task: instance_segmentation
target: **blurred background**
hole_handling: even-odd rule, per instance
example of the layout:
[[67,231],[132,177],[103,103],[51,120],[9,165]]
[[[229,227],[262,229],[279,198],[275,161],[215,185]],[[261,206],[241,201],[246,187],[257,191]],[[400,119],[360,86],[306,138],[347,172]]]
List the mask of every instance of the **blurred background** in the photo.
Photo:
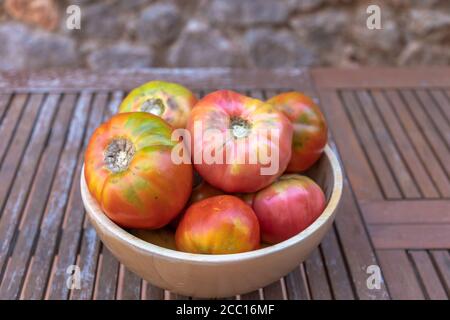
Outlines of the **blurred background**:
[[[147,0],[62,1],[48,0],[0,0],[0,70],[24,69],[35,70],[53,67],[81,67],[95,69],[157,67],[266,67],[331,66],[348,67],[382,65],[394,66],[447,65],[450,61],[450,0],[392,0],[388,1],[312,0],[176,0],[169,1]],[[381,8],[382,30],[371,30],[366,27],[367,7],[371,4],[378,4]],[[66,26],[67,16],[66,9],[71,3],[81,7],[81,30],[69,30]]]

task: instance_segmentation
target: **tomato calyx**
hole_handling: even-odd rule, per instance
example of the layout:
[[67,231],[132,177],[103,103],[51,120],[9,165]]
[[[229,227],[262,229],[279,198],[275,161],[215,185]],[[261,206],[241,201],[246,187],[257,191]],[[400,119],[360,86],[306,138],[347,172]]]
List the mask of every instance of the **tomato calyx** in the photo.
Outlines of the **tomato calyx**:
[[158,98],[150,98],[143,102],[141,107],[141,111],[144,112],[150,113],[157,116],[161,116],[164,113],[165,109],[165,105],[162,99]]
[[135,153],[135,147],[133,143],[129,140],[125,138],[114,138],[108,145],[105,150],[104,155],[104,159],[106,166],[110,171],[114,173],[118,173],[126,170],[128,167]]
[[240,117],[234,116],[233,115],[230,119],[230,127],[232,134],[235,139],[243,138],[247,137],[250,133],[251,129],[252,126],[250,122]]

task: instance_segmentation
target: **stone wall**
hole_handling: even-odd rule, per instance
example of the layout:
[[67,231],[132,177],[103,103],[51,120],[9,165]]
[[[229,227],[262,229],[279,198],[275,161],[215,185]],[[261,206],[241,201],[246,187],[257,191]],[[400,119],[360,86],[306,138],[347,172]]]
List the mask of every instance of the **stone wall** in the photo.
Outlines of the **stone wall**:
[[[0,70],[21,69],[39,69],[51,67],[86,67],[95,69],[152,67],[288,67],[321,65],[344,66],[375,65],[448,65],[450,61],[450,0],[389,0],[384,1],[328,0],[174,0],[170,1],[142,0],[65,1],[45,0],[0,0]],[[378,4],[381,8],[381,30],[369,30],[366,25],[367,14],[366,10],[369,4]],[[68,30],[66,26],[67,15],[66,9],[71,3],[81,7],[81,30]]]

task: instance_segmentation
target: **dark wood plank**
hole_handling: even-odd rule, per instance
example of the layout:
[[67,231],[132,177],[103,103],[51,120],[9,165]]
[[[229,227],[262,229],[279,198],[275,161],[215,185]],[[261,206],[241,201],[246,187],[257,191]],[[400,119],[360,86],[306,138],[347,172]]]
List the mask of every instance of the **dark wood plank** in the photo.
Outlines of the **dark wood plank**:
[[450,224],[425,224],[421,225],[417,224],[399,224],[391,225],[387,224],[385,225],[369,225],[369,230],[375,247],[381,249],[444,249],[450,247]]
[[285,277],[285,280],[288,298],[291,300],[309,300],[311,299],[305,273],[303,264],[296,268]]
[[29,197],[25,209],[22,214],[22,222],[19,228],[19,233],[11,256],[11,260],[8,264],[3,276],[2,282],[0,286],[0,297],[6,299],[13,299],[18,297],[23,280],[24,273],[31,257],[31,252],[40,221],[45,208],[46,203],[49,196],[54,177],[57,170],[61,152],[66,141],[66,137],[74,107],[75,95],[65,95],[58,110],[57,119],[52,127],[51,134],[49,138],[48,144],[43,153]]
[[[75,187],[78,183],[75,179],[76,167],[81,159],[84,134],[87,121],[90,110],[90,96],[84,95],[78,100],[74,114],[71,121],[67,141],[64,147],[51,193],[53,195],[49,200],[40,228],[40,232],[37,241],[33,262],[29,269],[29,274],[28,279],[23,288],[23,297],[26,299],[40,299],[44,296],[52,260],[56,247],[56,242],[62,222],[71,187]],[[27,234],[30,238],[33,234]]]
[[[55,266],[55,271],[49,284],[47,290],[49,299],[68,299],[69,291],[66,285],[66,280],[67,276],[66,271],[67,267],[76,264],[77,256],[82,236],[81,232],[85,216],[83,204],[81,198],[80,190],[78,182],[74,182],[66,209],[65,217],[62,230],[59,241],[58,254],[58,259]],[[92,109],[89,117],[88,128],[86,133],[86,137],[90,137],[94,129],[101,123],[103,116],[104,106],[99,106]],[[78,164],[74,181],[78,181],[81,173],[81,166]],[[88,235],[93,234],[88,232]]]
[[429,92],[433,98],[434,100],[440,108],[441,112],[444,114],[445,118],[449,123],[450,121],[450,99],[446,95],[444,90],[436,89],[430,89]]
[[283,286],[282,279],[276,281],[269,285],[263,288],[263,296],[265,300],[282,300],[286,299],[285,294],[283,291]]
[[409,109],[426,138],[429,142],[437,158],[443,167],[448,177],[450,174],[450,162],[447,160],[450,159],[450,151],[442,139],[439,133],[433,125],[431,121],[422,108],[418,102],[417,98],[411,90],[402,90],[402,94],[406,102]]
[[390,135],[395,143],[396,147],[409,168],[408,175],[411,174],[414,178],[414,183],[417,184],[423,195],[427,198],[438,198],[440,195],[424,166],[417,154],[411,142],[408,138],[391,107],[390,103],[381,90],[372,90],[371,93],[382,118],[390,132]]
[[429,117],[437,130],[447,148],[450,148],[450,123],[446,120],[445,115],[438,106],[426,90],[415,90],[415,92],[423,110]]
[[448,297],[441,283],[438,275],[434,267],[430,257],[427,251],[423,250],[417,251],[414,250],[409,252],[415,265],[418,272],[422,281],[423,286],[425,290],[427,298],[434,300],[447,300]]
[[165,297],[164,290],[161,289],[149,283],[144,280],[143,290],[145,290],[145,299],[150,300],[164,300]]
[[397,115],[397,117],[401,123],[415,148],[423,164],[442,196],[446,197],[450,197],[450,182],[438,160],[433,156],[433,152],[429,144],[426,140],[417,124],[408,109],[405,102],[400,95],[398,91],[394,90],[386,90],[386,96],[392,104],[393,109]]
[[326,273],[325,267],[321,257],[320,248],[316,248],[310,255],[308,259],[304,263],[309,285],[311,295],[312,299],[317,300],[328,300],[332,299],[332,294],[328,282],[328,277]]
[[431,250],[430,252],[437,270],[440,277],[441,281],[444,286],[448,296],[450,296],[450,255],[448,251],[449,250]]
[[[387,198],[394,199],[403,197],[400,190],[393,175],[392,169],[388,166],[375,138],[371,132],[370,133],[369,125],[366,120],[353,92],[349,91],[342,92],[343,103],[347,110],[347,114],[351,120],[352,124],[355,129],[357,134],[361,140],[361,145],[367,154],[367,158],[371,164],[374,172],[378,176],[378,180]],[[356,185],[354,189],[358,189]],[[353,171],[350,168],[349,172]]]
[[347,117],[340,99],[338,95],[335,91],[324,91],[319,91],[321,104],[320,105],[327,119],[328,125],[338,147],[342,161],[343,166],[345,167],[348,178],[355,187],[355,193],[359,199],[383,199],[379,185],[362,148],[355,133],[352,128],[351,122]]
[[241,300],[260,300],[262,296],[262,292],[260,290],[256,290],[254,291],[240,295]]
[[343,253],[347,262],[351,280],[358,299],[389,299],[389,294],[383,282],[380,289],[368,289],[366,282],[369,275],[366,272],[368,266],[375,265],[379,265],[370,240],[349,185],[347,179],[344,179],[344,187],[339,211],[336,217],[335,223],[338,237],[341,244]]
[[[367,122],[368,123],[382,153],[393,173],[403,194],[407,198],[415,198],[420,197],[420,193],[409,171],[390,134],[387,130],[383,122],[376,106],[372,98],[367,91],[360,91],[355,92],[359,100],[359,101]],[[382,177],[384,178],[384,174],[381,174]]]
[[[56,107],[59,99],[59,95],[49,95],[46,100],[43,106],[38,119],[34,128],[33,133],[24,155],[23,160],[17,174],[5,205],[0,222],[0,235],[2,240],[0,243],[0,265],[5,266],[10,250],[10,246],[22,213],[22,209],[24,205],[35,174],[35,170],[39,162],[42,151],[44,149],[46,140],[49,134],[54,113],[57,109]],[[3,202],[6,193],[0,188],[2,192],[0,198]]]
[[352,286],[347,269],[346,268],[344,258],[339,246],[338,240],[333,226],[331,230],[327,233],[321,243],[321,247],[327,271],[328,271],[330,285],[332,290],[334,299],[341,300],[350,300],[355,298],[352,290]]
[[410,261],[408,258],[407,253],[403,250],[381,250],[377,251],[386,284],[387,284],[392,299],[397,300],[414,300],[418,299],[423,300],[425,298],[420,285]]
[[40,109],[43,98],[41,94],[31,95],[28,101],[22,118],[18,124],[16,131],[13,137],[9,148],[4,156],[0,169],[0,181],[2,181],[0,189],[0,208],[3,206],[6,195],[10,189],[14,182],[14,178],[17,172],[19,166],[22,160],[23,155],[30,140],[30,137]]
[[414,88],[421,87],[425,88],[432,87],[450,87],[450,68],[446,67],[440,67],[422,66],[424,67],[406,68],[372,67],[367,67],[354,69],[324,68],[317,68],[312,70],[312,75],[315,82],[316,86],[324,88]]
[[410,201],[360,201],[360,206],[367,224],[399,224],[404,223],[415,224],[450,223],[450,201],[446,200],[414,200]]
[[0,160],[4,160],[3,159],[10,144],[13,135],[20,118],[25,108],[28,96],[27,94],[18,94],[13,97],[11,104],[5,116],[4,121],[2,121],[0,128],[0,137],[3,137],[0,140]]
[[119,280],[118,288],[117,293],[117,299],[122,300],[141,300],[141,293],[142,279],[122,265],[120,265]]

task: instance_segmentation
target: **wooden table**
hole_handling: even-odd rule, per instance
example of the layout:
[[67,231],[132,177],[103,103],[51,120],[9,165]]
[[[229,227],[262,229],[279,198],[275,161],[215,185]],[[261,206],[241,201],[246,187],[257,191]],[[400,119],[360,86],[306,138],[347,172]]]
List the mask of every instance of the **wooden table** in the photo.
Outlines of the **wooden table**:
[[[185,69],[156,69],[141,71],[113,71],[101,74],[84,71],[50,71],[35,73],[3,73],[0,78],[0,299],[187,299],[152,286],[123,267],[102,244],[86,219],[80,197],[79,178],[85,144],[94,128],[113,113],[128,90],[150,79],[164,79],[182,83],[195,90],[200,96],[218,88],[231,88],[265,100],[280,91],[294,89],[304,91],[318,99],[329,123],[333,145],[338,149],[346,174],[342,205],[333,228],[311,256],[283,279],[257,291],[236,298],[245,299],[449,299],[450,290],[450,68],[398,69],[377,68],[356,70],[323,69],[278,71],[209,69],[205,70]],[[77,264],[81,271],[81,290],[67,290],[67,266]],[[380,289],[369,289],[367,268],[373,265],[381,267],[383,281]]]

